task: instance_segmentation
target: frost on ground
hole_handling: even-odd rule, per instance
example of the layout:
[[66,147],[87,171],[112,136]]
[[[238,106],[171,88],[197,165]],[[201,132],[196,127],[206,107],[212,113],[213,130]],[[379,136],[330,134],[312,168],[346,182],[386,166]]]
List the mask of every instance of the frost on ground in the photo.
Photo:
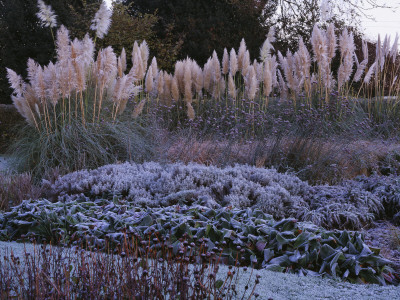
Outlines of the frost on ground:
[[[273,272],[265,270],[257,270],[253,277],[253,281],[255,274],[261,275],[260,282],[255,291],[260,295],[259,299],[310,299],[372,299],[376,300],[381,299],[400,299],[400,287],[390,286],[380,286],[373,284],[363,285],[359,285],[336,281],[331,279],[316,277],[302,277],[292,274],[285,274]],[[0,259],[3,259],[4,255],[12,250],[14,255],[21,258],[23,264],[25,248],[27,252],[33,253],[34,249],[32,244],[22,244],[14,242],[0,242]],[[241,275],[237,284],[238,295],[241,295],[245,290],[250,274],[250,269],[245,272],[241,269]],[[226,266],[220,265],[218,276],[224,277],[228,270]],[[252,280],[249,286],[252,286]]]
[[396,189],[400,190],[400,185],[398,179],[379,185],[367,180],[349,181],[339,186],[312,186],[292,174],[282,174],[273,169],[265,169],[244,165],[221,168],[196,164],[161,164],[152,162],[141,164],[128,163],[104,166],[95,170],[83,170],[60,177],[54,184],[43,182],[50,199],[66,201],[82,193],[91,198],[116,198],[127,200],[135,205],[146,207],[155,207],[182,204],[190,205],[194,203],[214,208],[232,206],[239,208],[251,207],[272,215],[276,219],[295,217],[303,221],[310,221],[317,225],[332,228],[360,229],[377,218],[387,216],[389,211],[390,217],[400,210],[400,201]]

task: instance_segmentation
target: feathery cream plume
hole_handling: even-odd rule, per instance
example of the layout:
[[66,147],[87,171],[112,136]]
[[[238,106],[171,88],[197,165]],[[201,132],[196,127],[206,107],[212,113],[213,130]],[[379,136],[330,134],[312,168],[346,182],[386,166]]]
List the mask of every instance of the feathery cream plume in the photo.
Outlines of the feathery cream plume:
[[195,116],[195,112],[193,106],[190,104],[192,103],[186,102],[187,108],[187,115],[189,119],[190,120],[194,120]]
[[247,49],[243,57],[242,62],[242,74],[243,76],[247,76],[247,74],[250,64],[250,55],[248,50]]
[[26,85],[23,80],[21,76],[19,75],[14,71],[8,68],[6,68],[7,72],[7,77],[11,86],[11,87],[14,91],[14,93],[18,96],[16,97],[20,97],[24,94],[26,87]]
[[118,76],[120,79],[123,75],[123,72],[122,61],[121,57],[118,57],[117,62]]
[[238,69],[242,71],[243,69],[243,61],[247,48],[246,49],[246,44],[244,38],[243,38],[240,43],[240,46],[238,52]]
[[68,65],[68,61],[70,58],[71,54],[69,33],[68,29],[62,25],[61,26],[57,32],[56,47],[57,57],[58,63],[62,65],[64,68]]
[[193,62],[192,65],[192,78],[194,86],[195,89],[197,94],[200,95],[203,87],[203,72],[200,66],[195,62]]
[[336,55],[337,41],[336,35],[335,32],[335,25],[334,27],[333,23],[330,23],[327,29],[326,35],[327,41],[327,53],[328,61],[329,65],[330,63],[335,56]]
[[364,78],[364,83],[368,84],[370,81],[375,72],[376,68],[376,66],[377,62],[374,62],[370,67]]
[[204,89],[210,92],[211,88],[211,82],[213,71],[213,64],[211,58],[209,58],[207,62],[204,66],[203,73],[203,83]]
[[[149,56],[149,48],[147,43],[144,39],[143,41],[139,47],[141,54],[142,59],[143,61],[143,65],[144,69],[147,69]],[[156,72],[152,74],[157,74],[157,72]]]
[[213,75],[213,79],[214,83],[219,83],[221,78],[221,67],[220,62],[217,55],[216,51],[214,49],[212,57]]
[[228,94],[231,98],[236,99],[236,87],[234,82],[233,77],[231,73],[229,73],[228,80]]
[[328,51],[326,38],[324,33],[322,31],[318,26],[317,24],[316,24],[313,29],[313,30],[311,38],[311,42],[314,54],[314,60],[319,63],[318,64],[321,71],[327,70],[328,66],[328,58],[327,51]]
[[164,80],[165,82],[164,77],[165,79],[164,72],[162,71],[160,71],[157,77],[157,92],[160,98],[161,97],[162,97],[164,93],[164,84],[165,86]]
[[53,28],[57,26],[56,16],[50,5],[46,5],[43,0],[38,0],[38,4],[37,5],[39,9],[39,11],[36,15],[40,20],[42,26],[47,27]]
[[222,72],[224,75],[228,74],[229,70],[229,56],[228,52],[226,48],[224,48],[222,63]]
[[51,62],[50,62],[48,66],[44,69],[44,77],[46,85],[46,91],[48,99],[49,99],[53,106],[56,106],[57,103],[59,98],[59,88],[58,84],[57,75],[58,71],[55,65]]
[[265,96],[268,98],[272,91],[273,80],[272,79],[271,69],[272,69],[271,63],[269,59],[266,59],[265,64],[264,62],[263,83],[263,91]]
[[112,11],[108,9],[106,3],[103,1],[100,6],[99,10],[97,11],[90,27],[92,30],[96,32],[96,37],[103,39],[106,34],[107,34],[111,24],[111,21]]
[[121,62],[122,72],[124,73],[126,71],[127,67],[127,60],[125,48],[123,48],[121,52],[120,58]]
[[154,80],[153,76],[152,69],[153,68],[149,67],[147,73],[145,81],[146,92],[149,93],[151,93],[153,89],[154,84]]
[[179,92],[178,83],[176,77],[174,76],[171,81],[171,94],[174,101],[178,101],[179,99],[180,94]]
[[260,49],[260,60],[261,62],[265,62],[265,61],[271,54],[271,50],[275,49],[274,48],[272,45],[270,40],[268,36]]
[[152,60],[151,65],[153,73],[153,74],[157,74],[158,72],[158,68],[157,61],[156,57],[153,57]]
[[193,95],[192,94],[192,76],[191,65],[189,61],[188,60],[185,64],[184,69],[184,95],[186,103],[187,103],[191,104]]
[[279,69],[277,70],[278,76],[279,87],[280,93],[282,98],[285,98],[287,96],[288,90],[287,86],[283,77],[280,70]]
[[35,81],[36,85],[33,87],[36,95],[36,97],[40,99],[41,103],[44,103],[46,99],[46,90],[44,76],[42,67],[39,65],[36,72],[36,76]]
[[354,82],[359,82],[361,78],[368,63],[368,60],[364,60],[359,64],[358,65],[357,70],[354,76]]
[[146,103],[146,98],[144,98],[144,100],[143,98],[135,108],[132,114],[133,118],[137,118],[142,112]]
[[258,63],[254,58],[253,64],[255,68],[256,72],[257,80],[260,82],[264,81],[263,80],[264,64],[265,63]]
[[31,126],[35,126],[36,122],[32,111],[26,101],[24,97],[20,96],[11,96],[13,103],[19,113],[23,116],[27,123]]
[[139,51],[137,51],[134,55],[132,63],[133,63],[133,67],[135,70],[136,76],[138,80],[143,80],[143,79],[145,75],[145,69],[143,65],[143,61],[141,56],[141,52]]
[[301,77],[302,77],[309,80],[310,78],[311,58],[311,57],[304,43],[302,38],[300,38],[299,43],[298,56],[299,60],[298,65],[300,67],[301,71]]
[[349,81],[352,73],[353,73],[354,57],[355,47],[353,34],[348,32],[346,28],[345,28],[342,33],[339,39],[340,49],[342,62],[339,68],[338,73],[338,88],[340,89],[344,83]]
[[89,34],[86,34],[84,38],[81,42],[79,57],[80,62],[84,64],[85,73],[88,73],[90,67],[94,61],[95,46],[93,41],[89,36]]
[[176,78],[180,92],[184,90],[184,77],[185,65],[184,61],[177,61],[175,65],[175,70],[174,75]]
[[236,76],[235,75],[238,70],[238,62],[236,53],[234,49],[232,48],[230,52],[230,60],[229,64],[230,72],[232,75],[232,76]]
[[164,71],[164,81],[163,96],[165,104],[170,107],[171,105],[171,98],[172,100],[171,93],[172,77],[173,76]]
[[255,72],[253,72],[249,71],[250,77],[250,83],[248,92],[248,96],[249,100],[254,100],[257,92],[258,90],[258,82],[256,77]]

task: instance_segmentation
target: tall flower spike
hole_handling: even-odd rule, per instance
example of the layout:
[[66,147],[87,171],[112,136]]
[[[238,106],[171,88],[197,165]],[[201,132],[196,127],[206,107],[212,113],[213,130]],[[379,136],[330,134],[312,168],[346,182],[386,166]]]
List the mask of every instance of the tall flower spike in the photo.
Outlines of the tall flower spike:
[[95,31],[96,31],[96,36],[101,39],[108,33],[109,28],[111,24],[111,21],[112,11],[108,9],[106,3],[103,1],[100,6],[99,10],[97,11],[93,20],[90,28]]
[[40,11],[36,14],[39,19],[40,19],[42,26],[47,27],[53,28],[57,26],[56,16],[50,5],[46,5],[43,0],[38,0],[38,4],[37,5]]
[[125,48],[123,48],[121,52],[120,58],[121,58],[122,73],[123,72],[125,72],[127,68],[127,61]]
[[152,68],[150,66],[149,69],[148,69],[145,82],[146,92],[149,93],[153,90],[153,84],[154,84]]
[[260,58],[261,62],[265,62],[265,61],[271,54],[271,49],[274,49],[268,37],[267,37],[262,46],[260,49]]
[[24,93],[26,85],[23,81],[22,77],[19,75],[14,71],[8,68],[6,68],[7,72],[7,77],[12,88],[17,96],[21,96]]
[[[143,41],[140,45],[139,50],[140,48],[141,56],[143,61],[143,65],[144,69],[147,69],[149,56],[149,48],[147,43],[144,39]],[[158,73],[156,72],[152,74],[155,75]]]
[[224,75],[228,74],[229,70],[229,56],[228,52],[226,48],[224,48],[222,63],[222,72]]
[[235,75],[238,69],[238,65],[237,56],[235,50],[232,48],[230,52],[230,74],[231,72],[232,76],[236,76]]
[[246,49],[246,44],[244,38],[243,38],[240,43],[240,46],[238,52],[238,69],[241,70],[243,69],[243,59],[245,55],[247,48]]

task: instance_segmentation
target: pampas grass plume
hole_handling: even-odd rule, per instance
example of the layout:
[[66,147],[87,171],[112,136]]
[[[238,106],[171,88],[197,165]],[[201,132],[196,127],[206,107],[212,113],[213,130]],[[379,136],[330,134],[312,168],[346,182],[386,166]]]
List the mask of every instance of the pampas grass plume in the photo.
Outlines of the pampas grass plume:
[[14,71],[8,68],[6,68],[7,72],[7,77],[11,86],[11,87],[14,91],[14,93],[18,96],[22,96],[24,93],[26,86],[21,76],[19,75]]
[[40,11],[36,14],[39,19],[40,19],[42,26],[47,27],[53,28],[57,26],[56,16],[50,5],[46,5],[43,0],[38,0],[38,4],[37,5]]
[[184,94],[185,100],[187,103],[191,103],[192,101],[192,73],[190,60],[185,63],[184,70]]
[[178,101],[180,96],[178,85],[177,78],[174,76],[171,81],[171,94],[174,101]]
[[364,78],[364,83],[368,84],[369,83],[371,79],[374,74],[376,67],[377,62],[374,62],[370,67]]
[[224,48],[222,63],[222,72],[224,75],[228,74],[229,70],[229,56],[228,52],[226,48]]
[[187,115],[189,119],[190,120],[194,120],[195,116],[195,112],[193,106],[191,105],[192,104],[187,102]]
[[151,66],[153,73],[153,74],[157,74],[158,72],[158,68],[157,61],[156,57],[153,57],[152,59]]
[[148,93],[152,92],[154,83],[154,81],[152,69],[153,68],[149,67],[147,73],[145,81],[145,86],[147,94]]
[[[141,54],[142,59],[143,61],[143,65],[144,69],[147,69],[149,56],[149,48],[147,43],[144,39],[143,41],[139,47]],[[156,72],[152,74],[157,74],[157,72]]]
[[232,48],[230,52],[230,62],[229,60],[230,73],[233,75],[231,76],[235,76],[235,75],[238,70],[238,62],[236,53],[234,49]]
[[137,118],[142,112],[144,108],[146,101],[145,97],[144,100],[143,98],[135,108],[132,114],[133,118]]
[[231,73],[229,73],[228,80],[228,95],[234,99],[236,99],[236,88],[235,83],[233,79],[233,77]]
[[123,48],[121,52],[120,58],[121,58],[122,73],[123,72],[125,72],[127,68],[127,61],[125,48]]
[[239,70],[243,70],[243,61],[247,48],[246,49],[246,44],[244,38],[243,38],[240,43],[239,49],[238,52],[238,68]]
[[98,11],[97,11],[93,20],[90,28],[96,32],[96,37],[103,39],[106,34],[107,34],[111,24],[111,21],[112,11],[108,9],[106,4],[103,0],[102,2]]

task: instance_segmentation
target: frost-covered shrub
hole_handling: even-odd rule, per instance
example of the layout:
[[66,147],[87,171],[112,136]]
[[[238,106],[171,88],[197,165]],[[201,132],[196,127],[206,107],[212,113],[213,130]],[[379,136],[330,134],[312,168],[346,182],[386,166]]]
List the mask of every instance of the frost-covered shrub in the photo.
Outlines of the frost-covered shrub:
[[385,217],[391,218],[400,213],[400,176],[381,176],[373,175],[375,176],[367,177],[363,176],[347,182],[348,185],[351,185],[363,190],[365,190],[375,195],[383,205]]
[[85,170],[69,174],[60,178],[52,185],[46,181],[44,185],[48,187],[50,193],[64,200],[73,195],[82,193],[91,197],[110,197],[118,196],[140,206],[148,206],[152,207],[173,205],[179,203],[187,204],[198,203],[212,207],[229,206],[234,206],[239,208],[250,207],[260,208],[265,212],[273,215],[278,218],[282,218],[292,214],[295,207],[307,205],[301,198],[310,190],[309,185],[296,177],[288,174],[281,174],[273,169],[262,169],[244,165],[238,165],[231,167],[221,168],[196,164],[185,165],[181,164],[171,164],[163,165],[152,162],[141,164],[133,164],[127,163],[116,165],[108,165],[92,171]]
[[328,228],[349,228],[358,229],[362,227],[362,224],[366,224],[374,220],[376,216],[381,214],[383,207],[378,197],[371,193],[354,187],[344,186],[314,186],[309,194],[305,197],[305,201],[309,204],[309,208],[300,206],[297,217],[303,220],[312,222]]
[[[384,214],[384,200],[381,189],[368,190],[361,181],[349,181],[340,186],[311,186],[294,175],[278,173],[275,169],[266,169],[243,165],[221,168],[196,164],[162,164],[151,162],[142,164],[134,164],[128,163],[113,165],[108,165],[92,171],[85,170],[72,173],[59,178],[52,184],[44,182],[49,194],[53,196],[53,200],[71,201],[78,195],[82,194],[93,199],[101,198],[126,200],[133,205],[149,207],[168,206],[176,204],[183,204],[187,205],[198,204],[214,208],[223,207],[252,208],[261,210],[277,219],[293,217],[329,228],[343,228],[358,229]],[[391,199],[395,199],[397,195],[393,194]]]

